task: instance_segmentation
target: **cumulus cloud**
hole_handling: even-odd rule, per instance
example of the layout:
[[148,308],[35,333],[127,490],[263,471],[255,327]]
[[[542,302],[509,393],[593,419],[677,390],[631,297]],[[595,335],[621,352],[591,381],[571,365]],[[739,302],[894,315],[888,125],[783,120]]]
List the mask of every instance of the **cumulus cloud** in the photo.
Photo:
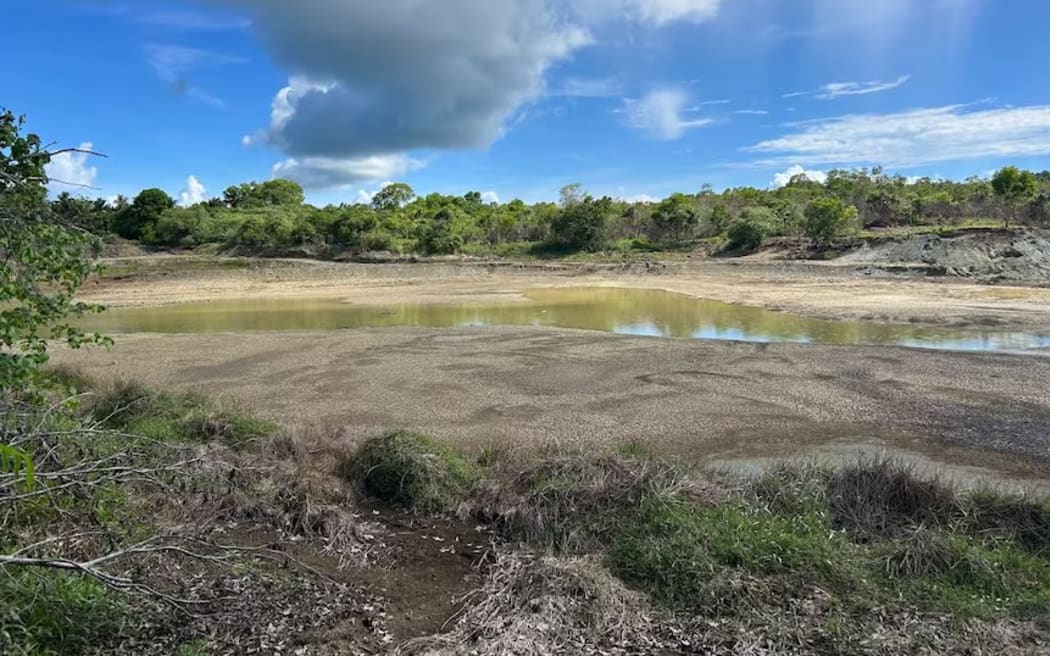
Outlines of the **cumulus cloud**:
[[205,187],[195,176],[191,175],[186,178],[184,189],[180,193],[180,206],[187,207],[203,202],[207,199]]
[[283,151],[299,169],[307,159],[324,162],[323,175],[302,177],[332,185],[339,170],[353,173],[340,183],[353,184],[362,158],[402,156],[417,150],[485,148],[501,137],[512,117],[546,94],[588,97],[621,95],[617,81],[605,79],[570,79],[548,86],[547,73],[552,67],[593,42],[592,29],[607,22],[628,20],[658,27],[677,21],[702,21],[716,16],[720,0],[444,0],[437,2],[390,0],[381,3],[338,0],[210,0],[212,4],[238,9],[245,14],[278,66],[290,73],[289,83],[275,95],[269,125],[246,138],[245,143],[270,145]]
[[685,117],[694,109],[687,107],[688,99],[685,93],[678,89],[657,89],[640,99],[627,99],[623,109],[629,125],[648,134],[652,138],[660,140],[674,140],[680,138],[689,129],[711,124],[711,119]]
[[376,155],[357,158],[315,157],[292,158],[276,163],[272,170],[273,177],[289,179],[297,182],[305,188],[316,189],[327,189],[342,188],[368,181],[386,179],[395,179],[425,166],[425,162],[398,153],[386,155]]
[[797,176],[804,175],[807,180],[824,184],[827,180],[827,172],[819,170],[806,170],[800,165],[794,165],[784,171],[775,174],[772,181],[773,188],[781,188],[787,185]]
[[270,126],[255,138],[276,146],[293,156],[355,158],[427,148],[448,149],[484,147],[499,137],[505,121],[517,107],[538,97],[544,90],[544,75],[550,66],[591,41],[586,29],[562,22],[543,0],[451,0],[421,3],[415,0],[388,0],[382,3],[305,0],[292,4],[281,0],[230,0],[250,11],[257,30],[278,64],[296,73],[288,85],[276,95]]
[[499,203],[500,201],[499,195],[494,191],[486,191],[481,194],[482,201],[486,203]]
[[[81,188],[94,187],[98,173],[97,168],[88,164],[90,156],[87,152],[67,152],[54,155],[44,169],[49,181],[49,189],[53,192],[68,191],[72,186]],[[88,141],[79,145],[78,150],[87,151],[92,150],[93,144]]]
[[903,167],[945,161],[998,157],[1003,158],[1050,155],[1050,106],[1011,107],[974,111],[969,106],[954,105],[919,109],[899,113],[850,115],[791,124],[792,132],[778,138],[761,142],[745,150],[769,156],[758,163],[765,165],[861,164],[876,163],[888,166]]

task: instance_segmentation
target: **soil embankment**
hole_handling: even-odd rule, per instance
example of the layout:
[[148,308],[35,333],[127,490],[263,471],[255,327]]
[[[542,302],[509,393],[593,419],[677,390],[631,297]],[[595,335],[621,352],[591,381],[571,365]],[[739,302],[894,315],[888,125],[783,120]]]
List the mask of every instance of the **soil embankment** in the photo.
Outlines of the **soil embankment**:
[[1050,239],[1045,233],[1037,231],[970,231],[939,235],[933,234],[874,241],[838,259],[841,264],[911,265],[934,275],[955,276],[995,282],[1024,282],[1043,285],[1050,284]]

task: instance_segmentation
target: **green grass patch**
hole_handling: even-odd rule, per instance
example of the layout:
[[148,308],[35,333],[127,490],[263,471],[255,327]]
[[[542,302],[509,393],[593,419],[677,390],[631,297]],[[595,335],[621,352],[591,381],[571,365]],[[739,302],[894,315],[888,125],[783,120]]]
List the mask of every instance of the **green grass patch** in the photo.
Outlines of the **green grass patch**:
[[90,412],[94,419],[102,423],[105,427],[153,441],[164,442],[199,442],[220,441],[232,446],[241,446],[252,441],[277,435],[278,427],[271,422],[254,418],[230,403],[220,403],[198,394],[159,392],[134,382],[122,382],[99,394],[90,405]]
[[98,646],[120,631],[126,615],[126,607],[123,601],[93,579],[65,573],[8,567],[0,570],[0,653],[16,656],[70,656],[83,653],[89,648]]
[[395,431],[365,442],[359,450],[340,463],[338,469],[341,476],[359,485],[365,494],[387,503],[400,505],[418,512],[450,512],[468,498],[470,491],[480,477],[479,467],[436,439],[407,431]]
[[961,618],[1050,618],[1050,553],[1046,552],[1048,508],[1044,502],[984,491],[958,494],[937,479],[921,478],[899,462],[861,462],[838,470],[774,468],[731,500],[709,506],[666,497],[648,499],[621,521],[621,531],[609,550],[606,561],[616,574],[670,607],[716,614],[736,614],[747,608],[779,606],[819,590],[829,608],[835,608],[858,620],[879,607],[949,614]]
[[[752,605],[771,600],[751,597],[790,587],[816,586],[843,591],[860,586],[864,576],[856,567],[855,550],[841,535],[830,530],[824,519],[816,515],[781,516],[741,504],[729,503],[708,507],[677,500],[649,499],[625,523],[622,533],[608,553],[609,566],[624,580],[648,592],[656,599],[674,607],[713,612],[737,611],[740,604]],[[743,581],[755,581],[758,577],[770,577],[770,586],[737,584]]]

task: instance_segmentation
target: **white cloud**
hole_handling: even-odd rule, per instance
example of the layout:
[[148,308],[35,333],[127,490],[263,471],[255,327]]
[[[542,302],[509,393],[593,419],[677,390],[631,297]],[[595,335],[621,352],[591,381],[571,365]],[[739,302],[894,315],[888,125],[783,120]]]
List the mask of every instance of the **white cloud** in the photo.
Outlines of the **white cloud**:
[[[700,22],[716,16],[721,0],[447,0],[428,2],[417,0],[386,0],[382,3],[335,0],[210,0],[211,4],[239,9],[248,19],[277,65],[289,74],[289,84],[275,95],[269,126],[243,139],[246,144],[268,144],[281,150],[300,167],[304,161],[327,158],[320,181],[331,184],[340,169],[353,173],[354,167],[330,164],[374,157],[408,156],[412,151],[486,148],[502,136],[515,116],[522,116],[531,103],[547,94],[583,97],[621,96],[621,85],[613,79],[568,79],[548,86],[547,72],[593,42],[592,30],[618,20],[658,27],[677,21]],[[161,58],[165,69],[185,59],[187,53],[171,52]],[[699,124],[679,119],[675,131]],[[338,184],[352,184],[358,177],[344,177]]]
[[659,89],[649,93],[641,99],[629,99],[625,101],[624,111],[629,125],[646,133],[653,138],[660,140],[672,140],[680,138],[687,130],[710,124],[712,119],[690,119],[685,116],[690,110],[686,108],[688,99],[683,91],[676,89]]
[[761,142],[744,150],[770,156],[756,163],[762,165],[863,164],[867,163],[904,167],[937,162],[981,158],[1050,155],[1050,106],[1010,107],[968,112],[969,106],[954,105],[942,107],[918,109],[899,113],[851,115],[790,124],[793,131],[781,137]]
[[886,91],[898,88],[910,80],[911,75],[903,75],[892,81],[841,82],[835,82],[823,85],[817,97],[821,99],[835,99],[845,96],[864,95]]
[[[72,187],[87,188],[94,187],[98,172],[96,167],[88,165],[90,155],[85,152],[67,152],[54,155],[44,169],[49,181],[49,189],[53,192],[67,191]],[[88,141],[79,145],[78,150],[85,151],[92,151],[93,144]]]
[[769,114],[768,110],[752,109],[743,109],[734,111],[734,114],[743,115],[753,115],[760,116]]
[[676,21],[701,22],[709,20],[717,16],[722,0],[573,0],[572,2],[585,17],[597,19],[606,18],[622,18],[627,17],[632,20],[659,27]]
[[894,80],[888,81],[862,81],[834,82],[823,85],[815,91],[798,91],[784,94],[780,97],[785,99],[809,96],[825,100],[832,100],[847,96],[866,95],[895,89],[905,84],[911,79],[911,75],[903,75]]
[[784,171],[775,174],[772,181],[773,188],[781,188],[789,184],[797,175],[804,175],[807,180],[824,184],[827,180],[827,172],[819,170],[806,170],[800,165],[794,165]]
[[195,176],[191,175],[186,178],[184,189],[180,193],[180,206],[187,207],[203,202],[207,199],[205,187]]
[[272,170],[273,177],[290,179],[309,189],[323,189],[344,188],[357,183],[375,180],[393,179],[424,167],[425,162],[411,158],[403,154],[390,154],[353,158],[312,157],[292,158],[276,163]]
[[621,82],[613,78],[579,78],[571,77],[563,80],[556,87],[551,90],[551,95],[572,97],[589,98],[616,97],[623,94]]
[[499,203],[500,201],[499,195],[494,191],[486,191],[481,194],[482,201],[485,203]]
[[[334,0],[228,0],[250,12],[256,29],[278,64],[293,73],[289,85],[276,94],[270,126],[254,138],[278,147],[293,157],[358,158],[423,149],[485,148],[501,135],[505,122],[518,108],[543,94],[547,69],[592,41],[587,29],[567,23],[550,9],[547,0],[446,0],[439,3],[414,0],[391,0],[381,3]],[[463,30],[468,23],[479,29]]]

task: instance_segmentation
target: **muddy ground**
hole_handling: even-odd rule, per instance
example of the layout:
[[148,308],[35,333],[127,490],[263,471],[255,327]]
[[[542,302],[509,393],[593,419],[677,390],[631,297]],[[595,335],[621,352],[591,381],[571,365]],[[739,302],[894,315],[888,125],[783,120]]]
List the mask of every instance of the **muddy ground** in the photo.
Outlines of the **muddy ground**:
[[[888,347],[739,344],[624,337],[579,331],[499,327],[460,329],[379,329],[336,332],[120,336],[114,349],[55,354],[57,362],[78,364],[95,376],[139,379],[154,385],[229,395],[261,414],[290,426],[337,424],[356,440],[392,428],[414,428],[471,448],[643,441],[697,460],[745,462],[796,455],[831,455],[859,448],[900,450],[939,462],[1028,479],[1050,478],[1050,358],[1027,355],[943,353]],[[1050,289],[980,285],[952,280],[880,275],[848,267],[767,263],[726,264],[712,261],[628,264],[418,264],[372,265],[285,261],[214,262],[167,257],[139,258],[123,275],[94,282],[83,297],[112,306],[152,304],[237,297],[325,296],[343,298],[352,303],[465,302],[518,299],[529,287],[597,285],[661,289],[833,319],[860,319],[958,326],[993,326],[1050,333]]]

